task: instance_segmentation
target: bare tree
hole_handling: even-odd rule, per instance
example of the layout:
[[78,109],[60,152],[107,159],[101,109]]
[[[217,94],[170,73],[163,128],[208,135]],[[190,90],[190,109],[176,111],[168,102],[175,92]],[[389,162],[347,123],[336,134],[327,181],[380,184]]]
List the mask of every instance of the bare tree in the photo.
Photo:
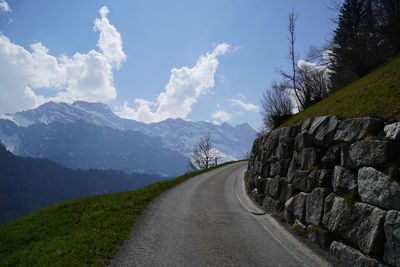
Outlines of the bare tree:
[[293,94],[297,103],[297,110],[303,110],[316,102],[327,96],[329,89],[329,76],[326,75],[328,68],[328,61],[324,59],[324,51],[316,47],[310,47],[309,58],[315,61],[325,62],[326,66],[311,62],[302,61],[307,64],[299,64],[301,61],[298,60],[295,47],[296,41],[296,23],[298,16],[293,10],[289,13],[288,26],[289,54],[289,59],[291,66],[291,71],[287,72],[282,70],[279,71],[284,81],[280,84],[286,84],[288,90],[292,90]]
[[299,77],[300,71],[298,64],[298,57],[296,53],[296,25],[298,14],[293,12],[293,8],[288,17],[288,29],[287,27],[288,32],[289,50],[288,58],[291,65],[291,70],[292,71],[288,72],[281,70],[280,73],[284,81],[287,85],[287,87],[292,89],[297,103],[298,109],[301,110],[305,109],[309,105],[309,93],[306,88],[302,87],[300,83],[301,77]]
[[[343,0],[330,0],[330,1],[327,6],[328,9],[335,12],[336,13],[340,13],[341,8],[343,4]],[[330,17],[329,19],[331,23],[335,24],[336,26],[339,22],[339,21],[337,17]]]
[[206,169],[214,165],[219,156],[219,154],[215,149],[213,146],[211,138],[208,134],[205,136],[200,138],[199,142],[194,146],[191,158],[191,161],[193,165],[196,169]]
[[272,129],[278,126],[289,118],[292,114],[292,101],[287,91],[287,84],[274,82],[273,83],[270,88],[266,89],[263,94],[262,101],[261,99],[263,109],[262,110],[264,128],[262,132]]
[[[289,36],[288,34],[289,46],[289,59],[291,63],[292,69],[291,77],[290,77],[292,84],[293,89],[297,88],[296,83],[297,63],[297,58],[295,50],[296,34],[295,35],[296,31],[295,32],[296,27],[296,23],[298,16],[297,12],[296,15],[293,10],[292,8],[292,10],[289,14],[288,30]],[[300,97],[297,97],[298,92],[295,90],[296,97],[298,98]]]

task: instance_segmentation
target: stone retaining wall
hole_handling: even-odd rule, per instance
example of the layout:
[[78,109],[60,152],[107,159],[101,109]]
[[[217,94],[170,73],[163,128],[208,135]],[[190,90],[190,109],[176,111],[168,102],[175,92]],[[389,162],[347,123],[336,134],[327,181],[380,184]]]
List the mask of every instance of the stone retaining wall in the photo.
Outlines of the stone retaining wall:
[[301,232],[308,234],[308,238],[346,263],[352,266],[400,266],[400,123],[386,124],[380,119],[366,117],[341,120],[335,116],[326,116],[311,118],[294,126],[277,129],[255,140],[245,177],[247,190],[251,197],[268,212],[275,214]]

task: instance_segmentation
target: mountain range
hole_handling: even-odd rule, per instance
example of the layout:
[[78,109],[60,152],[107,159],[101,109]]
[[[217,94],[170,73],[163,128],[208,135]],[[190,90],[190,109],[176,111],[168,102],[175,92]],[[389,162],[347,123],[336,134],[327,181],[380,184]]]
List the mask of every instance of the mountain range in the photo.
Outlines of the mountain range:
[[87,169],[91,168],[112,169],[134,172],[156,173],[166,176],[174,176],[185,172],[187,165],[187,159],[190,155],[195,144],[205,135],[210,135],[214,146],[220,153],[222,161],[234,160],[243,158],[250,149],[257,132],[246,123],[234,127],[226,123],[218,125],[208,122],[196,122],[179,119],[169,119],[156,123],[144,123],[119,117],[105,104],[77,101],[72,104],[49,102],[34,109],[12,114],[5,114],[1,116],[0,125],[0,140],[8,149],[17,155],[35,157],[48,158],[69,167]]

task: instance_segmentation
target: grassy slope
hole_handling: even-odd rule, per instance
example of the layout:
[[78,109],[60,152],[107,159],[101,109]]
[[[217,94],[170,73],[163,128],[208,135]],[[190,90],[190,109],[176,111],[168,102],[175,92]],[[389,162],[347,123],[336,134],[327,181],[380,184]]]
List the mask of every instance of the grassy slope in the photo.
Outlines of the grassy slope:
[[[213,169],[211,168],[206,170],[193,172],[167,181],[159,182],[137,190],[111,194],[95,196],[72,200],[39,210],[29,215],[12,221],[0,227],[0,266],[84,266],[88,265],[95,266],[104,266],[111,260],[123,242],[127,239],[134,222],[152,200],[168,189],[194,176]],[[218,166],[220,167],[230,163],[226,163]]]
[[315,117],[325,115],[337,115],[344,118],[367,116],[379,117],[388,121],[400,121],[400,55],[391,61],[367,75],[343,88],[325,99],[313,105],[292,117],[280,127],[288,126],[304,120],[310,117]]

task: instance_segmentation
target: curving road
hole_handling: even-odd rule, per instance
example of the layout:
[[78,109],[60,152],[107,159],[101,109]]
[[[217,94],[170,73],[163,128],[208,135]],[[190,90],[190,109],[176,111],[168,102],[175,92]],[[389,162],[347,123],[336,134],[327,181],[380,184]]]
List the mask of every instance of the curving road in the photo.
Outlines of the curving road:
[[111,266],[332,266],[327,262],[294,238],[272,218],[268,215],[256,215],[252,213],[263,213],[250,200],[244,193],[243,176],[247,166],[247,162],[241,162],[216,169],[193,178],[169,190],[156,199],[139,219],[126,243],[111,264]]

